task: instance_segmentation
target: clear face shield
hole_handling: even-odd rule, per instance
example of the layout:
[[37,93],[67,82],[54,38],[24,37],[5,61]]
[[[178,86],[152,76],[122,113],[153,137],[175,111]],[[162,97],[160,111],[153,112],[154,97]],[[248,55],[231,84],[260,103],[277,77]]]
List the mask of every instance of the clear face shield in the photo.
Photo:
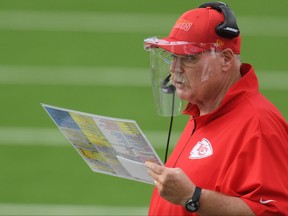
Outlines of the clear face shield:
[[183,105],[183,101],[178,98],[176,94],[176,87],[172,84],[171,79],[170,68],[171,62],[166,58],[165,54],[162,49],[156,48],[150,49],[150,71],[152,86],[152,90],[154,102],[157,112],[161,116],[167,116],[167,117],[180,115],[184,106]]
[[[219,45],[217,44],[210,45],[206,44],[197,44],[189,42],[170,42],[153,37],[144,40],[144,49],[150,52],[150,70],[151,74],[152,88],[154,103],[156,105],[157,113],[162,116],[176,116],[182,114],[183,109],[187,106],[187,102],[182,100],[177,96],[176,92],[176,88],[172,82],[171,77],[176,74],[171,74],[172,66],[173,64],[173,70],[180,71],[180,67],[184,66],[188,66],[193,63],[193,55],[205,52],[209,50],[215,53]],[[184,82],[184,78],[182,81]]]

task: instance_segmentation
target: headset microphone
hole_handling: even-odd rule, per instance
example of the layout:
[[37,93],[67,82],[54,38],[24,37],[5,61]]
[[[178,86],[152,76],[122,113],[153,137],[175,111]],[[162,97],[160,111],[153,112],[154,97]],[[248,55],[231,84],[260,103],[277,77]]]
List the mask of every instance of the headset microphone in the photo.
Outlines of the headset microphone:
[[166,85],[169,83],[171,76],[171,74],[169,74],[163,81],[161,84],[161,88],[163,91],[164,92],[168,94],[174,94],[176,90],[175,86],[171,84],[168,86]]
[[165,156],[164,163],[166,163],[168,155],[169,146],[171,134],[173,123],[174,109],[175,97],[175,93],[176,89],[174,85],[171,84],[167,86],[168,83],[170,82],[171,74],[170,74],[162,81],[161,86],[162,91],[167,94],[172,94],[172,109],[170,120],[170,124],[168,134],[166,146]]

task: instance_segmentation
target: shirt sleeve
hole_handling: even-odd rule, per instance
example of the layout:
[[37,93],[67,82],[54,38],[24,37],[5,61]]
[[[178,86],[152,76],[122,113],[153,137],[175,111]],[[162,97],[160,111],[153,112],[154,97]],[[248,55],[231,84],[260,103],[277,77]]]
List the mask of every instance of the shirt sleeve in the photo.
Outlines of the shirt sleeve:
[[287,215],[288,209],[288,152],[287,147],[288,143],[287,139],[287,135],[282,135],[266,132],[258,132],[249,138],[243,146],[239,146],[240,150],[234,161],[231,164],[222,184],[222,192],[239,197],[249,205],[249,206],[256,215]]

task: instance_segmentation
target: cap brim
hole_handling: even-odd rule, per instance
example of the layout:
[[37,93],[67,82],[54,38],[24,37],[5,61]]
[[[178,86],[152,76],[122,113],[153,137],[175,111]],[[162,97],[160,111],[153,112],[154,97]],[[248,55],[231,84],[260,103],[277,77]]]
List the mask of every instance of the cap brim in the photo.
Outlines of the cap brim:
[[189,42],[184,41],[180,41],[167,37],[168,38],[164,38],[156,40],[149,40],[145,41],[145,47],[154,48],[161,48],[174,54],[181,55],[191,55],[203,52],[208,49],[200,46],[203,46],[203,44],[197,44]]

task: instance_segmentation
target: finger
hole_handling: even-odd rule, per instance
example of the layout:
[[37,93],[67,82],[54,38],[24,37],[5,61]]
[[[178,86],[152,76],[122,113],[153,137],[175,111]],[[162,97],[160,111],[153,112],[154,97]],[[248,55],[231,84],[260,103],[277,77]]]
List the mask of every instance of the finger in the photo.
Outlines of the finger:
[[153,172],[160,175],[165,169],[165,167],[152,162],[147,162],[149,161],[145,162],[146,167]]
[[147,171],[148,175],[149,175],[153,178],[155,185],[157,181],[158,183],[159,179],[159,174],[156,173],[152,170],[148,169]]

